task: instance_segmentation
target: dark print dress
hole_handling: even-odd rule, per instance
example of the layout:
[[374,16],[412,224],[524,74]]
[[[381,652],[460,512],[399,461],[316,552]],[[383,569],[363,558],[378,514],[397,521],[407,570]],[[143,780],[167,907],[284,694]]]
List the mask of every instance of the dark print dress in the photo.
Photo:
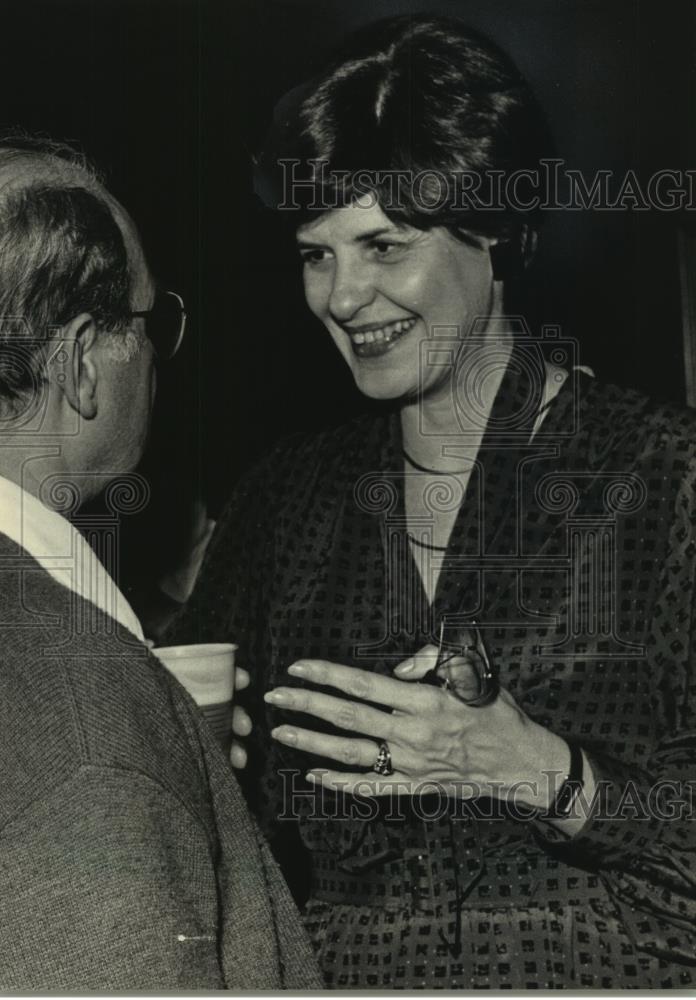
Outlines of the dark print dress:
[[[343,989],[418,988],[686,988],[696,981],[696,836],[691,795],[696,755],[696,698],[691,661],[696,543],[696,417],[687,411],[653,405],[638,393],[601,385],[577,371],[566,381],[532,440],[517,448],[514,478],[501,448],[483,457],[462,499],[446,475],[431,501],[460,507],[430,608],[410,551],[403,505],[403,468],[398,414],[366,418],[318,436],[283,443],[239,485],[216,533],[190,605],[166,641],[234,641],[253,679],[249,703],[256,725],[246,783],[250,801],[296,889],[307,872],[304,913],[328,986]],[[306,769],[322,763],[276,744],[268,736],[271,726],[294,718],[264,705],[263,691],[291,682],[286,670],[295,659],[315,657],[388,674],[398,662],[434,638],[443,619],[454,613],[478,620],[503,684],[532,719],[586,750],[601,789],[597,809],[574,839],[491,800],[398,802],[320,797],[303,780]]]

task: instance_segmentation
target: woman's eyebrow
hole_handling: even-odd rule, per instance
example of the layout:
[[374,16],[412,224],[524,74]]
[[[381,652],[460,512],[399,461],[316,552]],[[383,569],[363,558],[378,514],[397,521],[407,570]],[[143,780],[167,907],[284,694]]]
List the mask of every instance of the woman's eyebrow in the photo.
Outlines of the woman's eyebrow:
[[297,235],[296,240],[297,246],[301,248],[314,249],[325,248],[327,244],[324,244],[307,240]]
[[[394,226],[382,227],[359,234],[353,237],[353,242],[359,243],[363,243],[385,235],[397,235],[398,231]],[[298,247],[306,248],[324,248],[326,244],[311,241],[299,236],[296,237]]]
[[394,226],[389,226],[387,227],[383,227],[360,234],[354,238],[354,241],[360,243],[369,241],[385,235],[396,235],[398,231]]

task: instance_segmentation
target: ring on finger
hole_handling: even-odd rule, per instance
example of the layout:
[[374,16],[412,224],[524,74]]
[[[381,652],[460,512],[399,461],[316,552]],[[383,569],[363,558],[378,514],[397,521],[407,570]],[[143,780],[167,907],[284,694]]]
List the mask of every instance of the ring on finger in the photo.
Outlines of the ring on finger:
[[390,750],[387,742],[383,740],[379,744],[379,749],[377,758],[372,768],[374,772],[382,776],[391,776],[394,772]]

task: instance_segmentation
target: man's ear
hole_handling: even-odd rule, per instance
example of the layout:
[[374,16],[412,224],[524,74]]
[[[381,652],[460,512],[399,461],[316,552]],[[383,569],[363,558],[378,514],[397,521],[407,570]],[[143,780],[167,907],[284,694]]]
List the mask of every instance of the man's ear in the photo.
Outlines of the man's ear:
[[98,366],[96,362],[95,349],[97,341],[97,330],[95,321],[89,313],[82,313],[64,325],[57,337],[58,345],[51,353],[48,363],[48,378],[62,393],[68,405],[85,419],[93,419],[97,413],[97,398]]

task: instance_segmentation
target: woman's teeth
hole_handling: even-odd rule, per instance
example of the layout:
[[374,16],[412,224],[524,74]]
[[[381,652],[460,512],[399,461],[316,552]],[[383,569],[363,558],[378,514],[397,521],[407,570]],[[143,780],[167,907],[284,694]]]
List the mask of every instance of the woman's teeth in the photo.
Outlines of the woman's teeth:
[[382,342],[389,343],[396,337],[401,335],[409,331],[416,321],[415,317],[410,319],[397,321],[376,329],[360,332],[350,334],[351,341],[355,345],[371,344],[377,342]]

